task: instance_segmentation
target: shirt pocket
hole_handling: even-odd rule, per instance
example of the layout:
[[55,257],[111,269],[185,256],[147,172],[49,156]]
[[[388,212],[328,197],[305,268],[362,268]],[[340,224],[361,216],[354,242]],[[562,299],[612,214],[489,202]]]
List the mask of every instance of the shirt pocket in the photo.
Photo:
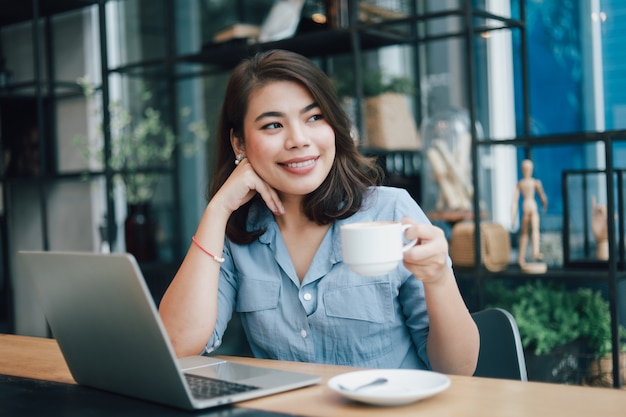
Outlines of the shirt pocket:
[[349,319],[365,321],[380,324],[393,321],[393,301],[391,291],[391,284],[388,282],[376,282],[372,283],[365,283],[343,288],[329,290],[324,296],[325,309],[327,316],[343,319]]
[[242,313],[248,313],[266,310],[277,309],[279,301],[280,285],[278,282],[265,281],[246,278],[241,280],[239,287],[236,307],[236,311]]
[[276,345],[276,330],[280,324],[276,322],[280,316],[279,311],[280,284],[276,282],[251,279],[247,278],[240,280],[240,283],[236,305],[236,310],[240,315],[243,327],[253,351],[260,352],[262,357],[280,358],[280,349]]
[[393,354],[395,346],[402,341],[392,337],[394,328],[398,326],[394,321],[393,299],[390,282],[375,282],[373,283],[361,283],[346,287],[330,290],[324,295],[324,304],[327,322],[326,337],[323,342],[325,353],[331,358],[330,362],[342,365],[351,365],[379,367],[381,363],[389,363],[388,356]]

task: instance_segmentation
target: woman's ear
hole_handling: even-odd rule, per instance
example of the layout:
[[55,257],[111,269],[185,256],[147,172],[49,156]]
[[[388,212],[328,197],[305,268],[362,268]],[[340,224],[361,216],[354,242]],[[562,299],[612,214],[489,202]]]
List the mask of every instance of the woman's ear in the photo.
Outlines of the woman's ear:
[[234,131],[232,128],[230,131],[230,139],[232,148],[235,155],[242,154],[246,155],[245,154],[245,143],[242,138],[235,136]]

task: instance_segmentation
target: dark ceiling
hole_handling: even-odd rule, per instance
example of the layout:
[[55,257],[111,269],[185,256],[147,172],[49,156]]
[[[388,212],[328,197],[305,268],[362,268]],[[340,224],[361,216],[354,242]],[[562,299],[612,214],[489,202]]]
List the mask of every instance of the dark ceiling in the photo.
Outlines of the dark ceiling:
[[64,12],[84,7],[89,5],[98,3],[98,0],[0,0],[0,27],[10,24],[27,21],[32,19],[34,11],[34,3],[38,3],[39,11],[39,16],[47,16],[52,14]]

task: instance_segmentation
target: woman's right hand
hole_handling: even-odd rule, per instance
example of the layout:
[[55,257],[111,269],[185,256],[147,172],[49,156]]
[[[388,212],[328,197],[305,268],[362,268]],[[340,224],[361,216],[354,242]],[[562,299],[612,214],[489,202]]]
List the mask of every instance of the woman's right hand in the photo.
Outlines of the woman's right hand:
[[217,320],[218,288],[221,266],[212,256],[209,256],[198,247],[204,248],[212,254],[222,255],[226,225],[232,213],[259,193],[267,206],[277,215],[285,211],[277,192],[259,177],[248,160],[243,159],[216,193],[211,199],[204,212],[194,236],[199,243],[192,244],[176,275],[161,300],[159,311],[177,356],[197,355],[202,350],[214,331]]
[[256,172],[246,157],[237,166],[226,181],[212,199],[212,203],[219,204],[230,214],[252,199],[255,194],[258,193],[271,211],[275,214],[279,215],[284,213],[284,208],[276,190],[269,186]]

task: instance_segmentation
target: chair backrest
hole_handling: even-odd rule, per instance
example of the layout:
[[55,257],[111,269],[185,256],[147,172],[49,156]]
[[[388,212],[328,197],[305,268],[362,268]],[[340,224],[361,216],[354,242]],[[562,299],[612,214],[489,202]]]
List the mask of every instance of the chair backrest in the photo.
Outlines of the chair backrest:
[[527,381],[527,374],[524,353],[518,328],[514,318],[508,311],[498,308],[490,308],[471,314],[476,323],[480,334],[480,349],[477,367],[474,376]]

